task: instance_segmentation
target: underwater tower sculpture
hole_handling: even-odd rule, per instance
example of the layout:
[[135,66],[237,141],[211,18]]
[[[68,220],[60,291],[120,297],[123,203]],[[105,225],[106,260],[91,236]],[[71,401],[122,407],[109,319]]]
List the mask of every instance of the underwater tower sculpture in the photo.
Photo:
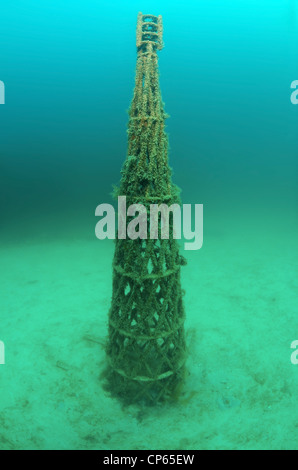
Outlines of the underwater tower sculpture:
[[[184,312],[180,279],[180,266],[186,262],[180,254],[177,242],[173,237],[173,219],[171,215],[169,226],[169,239],[160,239],[161,217],[158,222],[158,239],[151,239],[148,216],[148,231],[144,239],[116,239],[113,267],[113,287],[112,302],[109,314],[109,333],[106,351],[108,360],[106,373],[110,392],[128,403],[155,403],[177,397],[184,379],[186,351],[184,325]],[[137,62],[134,94],[129,112],[128,137],[128,152],[122,171],[120,186],[116,191],[116,196],[126,196],[127,207],[132,204],[142,204],[149,211],[151,204],[180,204],[178,188],[171,181],[171,170],[168,163],[168,139],[164,129],[166,116],[160,92],[157,51],[163,48],[163,36],[162,17],[139,13],[137,24]]]

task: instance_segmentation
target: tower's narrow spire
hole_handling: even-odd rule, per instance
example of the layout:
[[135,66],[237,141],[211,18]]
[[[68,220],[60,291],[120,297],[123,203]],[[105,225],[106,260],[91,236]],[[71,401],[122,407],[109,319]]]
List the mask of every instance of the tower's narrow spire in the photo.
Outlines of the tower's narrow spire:
[[[113,267],[113,290],[112,303],[109,315],[109,335],[107,347],[109,390],[129,402],[153,402],[169,399],[180,385],[184,374],[185,351],[184,314],[180,281],[180,269],[183,259],[179,254],[177,242],[173,237],[173,220],[170,216],[169,231],[169,239],[150,239],[150,218],[148,214],[148,231],[142,239],[117,239]],[[128,138],[128,154],[123,168],[118,196],[126,196],[128,205],[135,203],[141,204],[149,211],[151,204],[168,204],[179,203],[178,189],[172,183],[170,169],[168,163],[168,139],[164,129],[166,116],[163,105],[159,84],[157,51],[163,48],[161,16],[145,15],[139,12],[137,26],[137,59],[135,89],[129,113]],[[160,235],[161,222],[160,217],[158,222]]]

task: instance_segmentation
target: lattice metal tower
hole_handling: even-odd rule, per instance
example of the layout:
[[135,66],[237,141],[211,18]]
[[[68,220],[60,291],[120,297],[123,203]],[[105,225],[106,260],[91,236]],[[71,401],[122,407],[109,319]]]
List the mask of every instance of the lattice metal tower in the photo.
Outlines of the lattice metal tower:
[[[184,367],[186,352],[184,326],[184,312],[180,279],[180,268],[185,259],[179,255],[178,243],[173,237],[173,218],[170,216],[169,239],[151,239],[148,218],[148,232],[143,239],[117,239],[113,265],[113,291],[111,308],[109,314],[109,334],[107,348],[108,363],[107,367],[108,389],[128,403],[146,402],[153,403],[169,399],[178,393],[184,378]],[[129,113],[128,138],[128,154],[122,170],[122,178],[116,195],[127,196],[127,206],[134,203],[142,204],[149,211],[151,204],[180,204],[179,192],[171,179],[171,172],[168,162],[168,139],[164,129],[166,116],[160,92],[157,51],[163,48],[163,36],[162,17],[139,13],[137,24],[137,62],[134,94]],[[159,236],[161,222],[159,217]]]

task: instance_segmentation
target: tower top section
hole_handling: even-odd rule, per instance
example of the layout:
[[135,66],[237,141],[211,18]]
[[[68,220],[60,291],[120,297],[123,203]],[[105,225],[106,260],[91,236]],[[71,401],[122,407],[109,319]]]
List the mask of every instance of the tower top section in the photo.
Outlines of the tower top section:
[[162,15],[156,16],[148,14],[144,15],[140,12],[138,15],[137,26],[137,30],[136,43],[138,51],[143,50],[145,53],[147,50],[147,46],[150,44],[153,50],[161,50],[163,47],[163,32]]

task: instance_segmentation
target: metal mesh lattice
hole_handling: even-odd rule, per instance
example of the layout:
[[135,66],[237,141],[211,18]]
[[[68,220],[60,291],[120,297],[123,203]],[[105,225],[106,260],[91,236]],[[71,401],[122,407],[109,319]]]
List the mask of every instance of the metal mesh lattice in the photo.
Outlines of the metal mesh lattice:
[[[173,221],[170,217],[169,239],[150,239],[149,228],[147,239],[117,239],[113,265],[113,291],[111,308],[109,314],[109,335],[107,347],[108,364],[107,369],[108,387],[111,392],[121,397],[127,402],[142,402],[154,403],[171,398],[183,381],[186,350],[184,328],[184,313],[180,280],[180,268],[185,259],[179,255],[178,243],[173,237]],[[128,139],[128,154],[122,170],[122,176],[117,195],[126,196],[128,205],[135,203],[143,204],[147,209],[153,204],[179,204],[179,191],[172,183],[171,172],[168,162],[168,139],[164,129],[166,117],[160,91],[159,83],[157,50],[162,49],[162,22],[161,17],[140,14],[138,18],[137,31],[137,61],[135,91],[129,112]]]

